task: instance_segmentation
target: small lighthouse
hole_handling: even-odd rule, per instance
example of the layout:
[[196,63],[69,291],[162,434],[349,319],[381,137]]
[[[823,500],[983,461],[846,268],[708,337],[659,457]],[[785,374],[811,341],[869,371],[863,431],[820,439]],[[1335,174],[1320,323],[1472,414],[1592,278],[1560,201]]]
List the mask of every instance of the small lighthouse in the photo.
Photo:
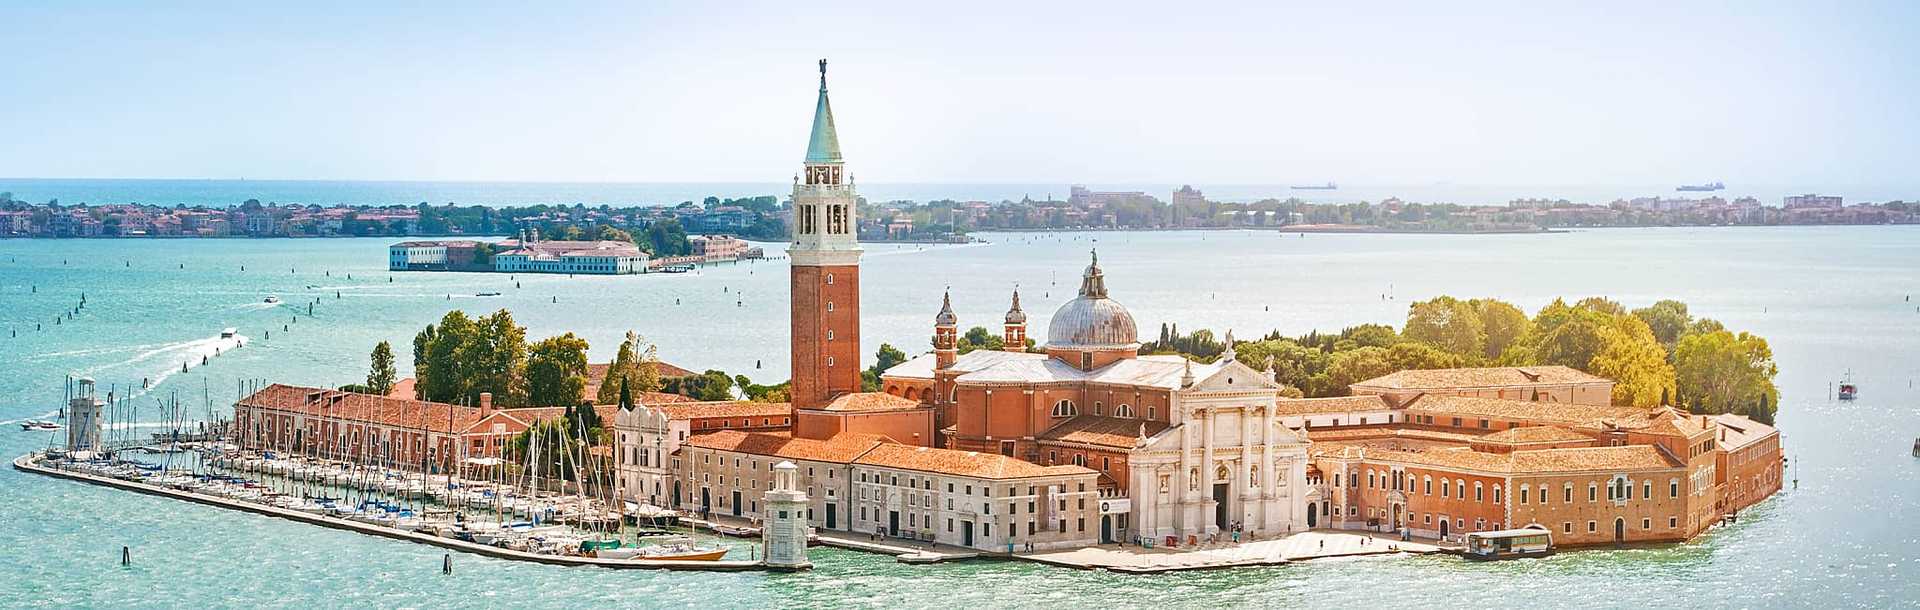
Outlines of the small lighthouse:
[[770,568],[794,570],[810,568],[811,564],[807,558],[808,518],[809,500],[807,494],[799,489],[797,482],[797,466],[790,461],[782,461],[774,466],[774,488],[766,493],[762,532],[765,563]]
[[84,377],[77,380],[76,393],[70,398],[67,410],[68,425],[67,448],[69,452],[88,451],[100,451],[104,449],[101,443],[101,413],[104,403],[95,397],[95,381],[91,378]]

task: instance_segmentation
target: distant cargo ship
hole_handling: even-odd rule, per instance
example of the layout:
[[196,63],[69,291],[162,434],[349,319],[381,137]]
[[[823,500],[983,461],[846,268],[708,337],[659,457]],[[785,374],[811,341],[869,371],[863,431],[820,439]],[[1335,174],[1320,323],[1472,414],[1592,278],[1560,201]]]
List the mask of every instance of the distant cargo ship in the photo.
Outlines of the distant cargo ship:
[[1713,182],[1708,184],[1692,185],[1681,185],[1676,188],[1677,191],[1686,192],[1706,192],[1722,190],[1726,187],[1722,182]]
[[1322,185],[1292,185],[1290,188],[1294,190],[1336,190],[1338,187],[1336,183],[1330,181]]

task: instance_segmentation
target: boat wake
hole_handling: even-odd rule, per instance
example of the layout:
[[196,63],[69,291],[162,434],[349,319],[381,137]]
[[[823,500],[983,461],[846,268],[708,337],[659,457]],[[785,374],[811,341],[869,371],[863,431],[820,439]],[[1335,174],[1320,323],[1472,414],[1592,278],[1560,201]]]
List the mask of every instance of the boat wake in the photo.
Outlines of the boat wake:
[[137,366],[152,360],[163,360],[169,362],[166,367],[148,375],[144,375],[147,388],[137,389],[128,388],[127,398],[137,398],[174,375],[210,363],[211,359],[228,351],[245,345],[249,340],[246,336],[237,334],[231,337],[216,336],[153,346],[129,359],[88,368],[81,371],[82,375],[97,376],[102,372]]
[[34,416],[20,418],[0,421],[0,425],[12,425],[32,420],[48,420],[59,416],[60,411],[58,409]]
[[283,303],[275,302],[251,302],[235,306],[231,308],[232,310],[243,311],[261,311],[280,307]]

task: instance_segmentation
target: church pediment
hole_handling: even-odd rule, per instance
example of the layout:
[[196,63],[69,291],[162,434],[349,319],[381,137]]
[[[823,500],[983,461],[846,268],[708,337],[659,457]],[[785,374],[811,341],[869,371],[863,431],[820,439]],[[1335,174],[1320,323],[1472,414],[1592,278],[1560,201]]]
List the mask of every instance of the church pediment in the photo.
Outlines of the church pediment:
[[1226,363],[1204,378],[1197,381],[1188,391],[1193,392],[1240,392],[1260,390],[1278,390],[1282,388],[1265,373],[1254,369],[1236,360]]

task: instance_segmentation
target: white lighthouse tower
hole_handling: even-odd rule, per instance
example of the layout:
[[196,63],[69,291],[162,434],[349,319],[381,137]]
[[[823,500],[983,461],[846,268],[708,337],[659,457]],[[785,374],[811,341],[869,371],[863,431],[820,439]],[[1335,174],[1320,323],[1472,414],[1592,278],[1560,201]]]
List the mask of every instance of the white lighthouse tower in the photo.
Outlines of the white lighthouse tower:
[[797,466],[788,460],[774,465],[774,487],[766,493],[762,532],[765,562],[768,567],[783,569],[803,569],[811,567],[807,554],[809,498],[797,485]]
[[97,452],[105,449],[101,444],[101,414],[104,403],[95,397],[95,382],[92,378],[83,377],[77,380],[76,393],[70,398],[67,410],[67,448],[69,452],[88,451]]

